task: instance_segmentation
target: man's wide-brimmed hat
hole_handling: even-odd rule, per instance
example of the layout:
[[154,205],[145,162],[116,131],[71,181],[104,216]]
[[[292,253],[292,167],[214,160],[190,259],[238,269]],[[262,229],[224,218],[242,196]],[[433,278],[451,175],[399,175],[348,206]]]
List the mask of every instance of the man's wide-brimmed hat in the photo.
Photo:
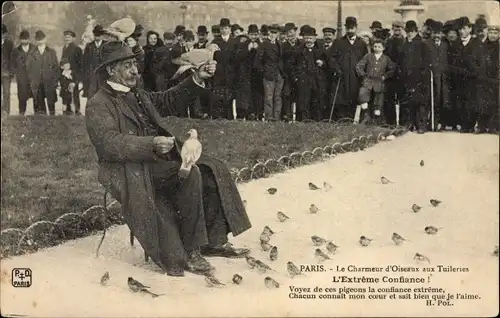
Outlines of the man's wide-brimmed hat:
[[104,67],[112,63],[125,60],[136,57],[142,53],[140,52],[134,52],[129,46],[122,42],[118,41],[113,41],[111,42],[103,43],[101,51],[102,63],[97,66],[94,72],[98,72],[100,70]]
[[428,25],[428,27],[431,31],[432,32],[438,33],[442,32],[444,26],[442,22],[438,21],[432,21],[432,23]]
[[187,28],[183,25],[178,25],[175,27],[174,34],[177,35],[182,35],[186,29]]
[[236,30],[240,30],[242,32],[245,30],[238,24],[233,24],[231,27],[231,32],[235,32]]
[[465,17],[461,17],[456,20],[457,28],[460,29],[466,26],[472,27],[473,25],[470,21],[468,17],[464,16]]
[[37,30],[35,33],[35,40],[38,41],[44,39],[46,36],[44,32],[40,30]]

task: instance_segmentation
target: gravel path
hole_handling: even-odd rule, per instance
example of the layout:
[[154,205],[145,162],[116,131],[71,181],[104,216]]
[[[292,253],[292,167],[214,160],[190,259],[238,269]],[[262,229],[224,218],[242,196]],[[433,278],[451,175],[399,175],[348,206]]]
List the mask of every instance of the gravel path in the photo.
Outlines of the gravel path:
[[[57,317],[72,317],[207,316],[211,317],[240,316],[439,316],[496,315],[498,308],[498,258],[491,255],[499,234],[499,167],[498,136],[447,133],[418,135],[410,133],[393,141],[387,141],[361,152],[344,154],[323,163],[299,168],[267,179],[258,180],[239,187],[243,197],[248,201],[248,211],[254,227],[232,241],[235,245],[251,247],[254,256],[269,264],[276,272],[261,274],[247,266],[244,260],[211,259],[217,269],[216,276],[228,286],[221,288],[208,288],[202,277],[187,273],[185,278],[174,278],[161,274],[152,264],[145,264],[140,246],[129,247],[127,227],[121,226],[110,229],[102,247],[100,259],[94,257],[100,235],[79,239],[38,253],[2,260],[1,293],[1,314],[20,314]],[[453,306],[426,306],[426,300],[401,300],[345,299],[289,299],[290,286],[314,289],[315,285],[324,288],[412,288],[426,287],[441,288],[454,295],[458,293],[479,294],[480,300],[452,300]],[[310,237],[314,234],[331,239],[340,247],[332,259],[322,263],[326,272],[306,273],[306,277],[290,278],[286,273],[286,262],[290,260],[297,264],[317,264]],[[425,282],[412,284],[384,283],[332,283],[332,277],[341,275],[361,277],[421,277]],[[272,263],[258,245],[259,233],[266,224],[276,231],[270,242],[279,247],[279,259]],[[30,267],[33,272],[33,285],[29,288],[13,288],[10,283],[12,267]],[[348,266],[385,268],[389,265],[420,268],[420,272],[336,272],[337,267]],[[131,275],[164,296],[156,298],[130,293],[125,281]],[[469,272],[422,272],[424,267],[435,267],[439,265],[467,268]],[[264,285],[264,278],[267,274],[282,284],[278,290],[267,290]],[[321,186],[325,180],[333,186],[329,192],[308,190],[308,181]],[[399,246],[393,244],[390,237],[395,231],[408,240]],[[360,247],[357,240],[361,234],[373,239],[369,247]],[[427,235],[423,229],[427,224],[442,228],[436,235]],[[107,287],[99,285],[100,278],[105,271],[110,271],[111,278]],[[416,252],[427,256],[431,263],[417,263],[413,258]],[[276,213],[280,210],[292,218],[284,223],[277,222]],[[230,283],[235,272],[244,277],[240,286]],[[316,214],[309,214],[308,209],[312,202],[321,210]],[[428,202],[432,197],[444,201],[438,208]],[[395,183],[381,185],[380,176],[385,176]],[[419,213],[413,213],[411,207],[414,203],[423,207]],[[279,191],[270,196],[265,190],[275,186]],[[422,159],[425,163],[424,168],[418,164]]]

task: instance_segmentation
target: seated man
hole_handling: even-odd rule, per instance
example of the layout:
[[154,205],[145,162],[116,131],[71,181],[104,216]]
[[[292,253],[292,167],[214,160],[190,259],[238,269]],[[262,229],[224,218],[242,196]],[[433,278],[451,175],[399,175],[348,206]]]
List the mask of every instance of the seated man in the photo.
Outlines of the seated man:
[[131,48],[119,42],[103,43],[103,61],[95,71],[105,71],[108,76],[104,86],[88,101],[86,112],[86,124],[89,135],[98,155],[99,165],[99,181],[121,204],[125,221],[152,260],[171,276],[183,276],[185,270],[201,274],[213,269],[202,256],[241,257],[249,253],[248,249],[232,248],[226,236],[230,232],[236,236],[249,229],[251,225],[237,189],[225,164],[219,160],[203,155],[185,179],[180,180],[178,173],[181,162],[180,154],[181,144],[175,140],[161,121],[161,116],[171,116],[182,112],[205,88],[204,80],[214,75],[216,61],[210,62],[180,84],[165,92],[146,92],[135,87],[138,76],[136,57]]

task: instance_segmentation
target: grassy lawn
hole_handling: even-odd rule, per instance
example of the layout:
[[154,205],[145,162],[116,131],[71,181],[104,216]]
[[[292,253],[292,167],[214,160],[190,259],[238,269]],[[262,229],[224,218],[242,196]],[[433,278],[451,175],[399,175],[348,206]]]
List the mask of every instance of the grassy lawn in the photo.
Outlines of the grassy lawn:
[[[86,132],[83,117],[39,117],[35,116],[6,118],[2,115],[1,130],[1,155],[2,165],[1,188],[1,230],[12,227],[25,228],[34,222],[41,220],[53,221],[59,216],[67,212],[81,213],[86,209],[94,205],[102,204],[103,190],[97,182],[97,164],[95,152]],[[230,168],[240,168],[254,164],[259,160],[265,160],[289,154],[295,151],[305,151],[337,142],[343,142],[370,131],[376,134],[386,129],[374,127],[346,125],[335,126],[325,123],[292,124],[231,121],[204,121],[173,118],[167,118],[166,122],[172,133],[182,139],[189,129],[196,128],[199,132],[205,152],[226,161]],[[42,201],[41,197],[51,198],[49,203]]]

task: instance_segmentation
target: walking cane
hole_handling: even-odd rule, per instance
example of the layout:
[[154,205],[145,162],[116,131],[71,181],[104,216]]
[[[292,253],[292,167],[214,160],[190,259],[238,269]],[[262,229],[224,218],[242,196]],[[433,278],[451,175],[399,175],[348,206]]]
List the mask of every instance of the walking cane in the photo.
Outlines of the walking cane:
[[400,105],[398,97],[396,92],[395,97],[395,104],[396,120],[396,126],[399,126],[400,122]]
[[190,107],[187,108],[187,114],[189,120],[191,118],[190,113]]
[[232,109],[233,119],[236,120],[237,118],[236,103],[236,99],[233,99],[232,102]]
[[295,122],[296,120],[296,102],[293,102],[292,105],[292,122]]
[[335,92],[331,110],[329,120],[328,122],[330,123],[333,115],[334,108],[336,101],[337,96],[340,83],[341,79],[342,78],[339,78],[337,83]]
[[435,131],[435,127],[434,116],[435,116],[434,111],[434,84],[433,73],[431,69],[430,72],[430,79],[431,97],[431,127],[432,131]]

